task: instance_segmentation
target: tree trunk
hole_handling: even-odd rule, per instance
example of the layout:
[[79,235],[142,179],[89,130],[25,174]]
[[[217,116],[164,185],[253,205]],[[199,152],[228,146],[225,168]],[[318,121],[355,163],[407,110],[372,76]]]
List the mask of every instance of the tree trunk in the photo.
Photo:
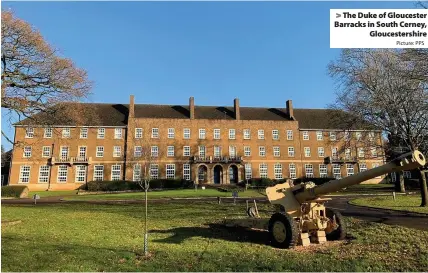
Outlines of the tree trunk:
[[398,192],[405,193],[404,176],[402,171],[398,172],[396,172],[395,191]]
[[421,199],[422,199],[421,203],[421,207],[428,207],[428,196],[427,181],[426,174],[422,170],[418,170],[420,171],[421,179],[420,183],[421,195]]

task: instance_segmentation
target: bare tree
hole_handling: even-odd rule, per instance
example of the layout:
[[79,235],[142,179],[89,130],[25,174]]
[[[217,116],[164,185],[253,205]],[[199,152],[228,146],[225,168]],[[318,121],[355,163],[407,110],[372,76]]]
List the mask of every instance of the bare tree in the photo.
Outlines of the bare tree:
[[[72,119],[75,126],[83,115],[79,108],[84,106],[75,103],[71,108],[69,103],[79,101],[87,97],[91,88],[91,82],[88,81],[86,72],[76,67],[70,59],[60,57],[57,53],[44,39],[41,34],[28,23],[18,18],[10,11],[2,11],[2,22],[1,27],[2,49],[1,99],[2,109],[6,110],[3,119],[11,123],[18,122],[26,118],[26,125],[41,125],[54,121],[60,117]],[[14,142],[2,131],[2,135],[10,142]]]
[[[344,49],[338,59],[329,65],[329,73],[338,83],[337,97],[334,107],[342,110],[380,130],[393,139],[399,139],[404,146],[411,150],[423,148],[426,137],[428,125],[428,77],[416,69],[424,66],[417,58],[412,58],[408,52],[401,50]],[[426,180],[421,169],[421,193],[422,199],[421,206],[428,206],[428,194]]]

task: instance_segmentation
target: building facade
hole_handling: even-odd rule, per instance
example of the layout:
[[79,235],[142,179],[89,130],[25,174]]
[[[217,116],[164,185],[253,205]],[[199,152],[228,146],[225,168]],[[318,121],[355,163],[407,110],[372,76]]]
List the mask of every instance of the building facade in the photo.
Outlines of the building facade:
[[[326,109],[293,109],[292,102],[287,100],[285,108],[270,108],[240,107],[239,100],[235,98],[233,107],[195,106],[193,96],[189,100],[189,104],[184,106],[134,104],[134,96],[131,96],[129,105],[115,104],[84,104],[98,114],[99,119],[86,125],[60,124],[49,126],[26,125],[25,121],[15,125],[15,140],[22,144],[14,146],[10,184],[27,184],[31,190],[63,190],[76,189],[88,181],[99,180],[138,180],[143,177],[190,180],[200,183],[229,184],[252,178],[291,179],[306,177],[323,177],[340,178],[384,164],[383,150],[377,147],[382,143],[380,132],[370,132],[359,130],[347,131],[336,129],[330,123]],[[362,138],[368,138],[374,143],[373,149],[360,144]],[[382,177],[367,182],[380,183]]]

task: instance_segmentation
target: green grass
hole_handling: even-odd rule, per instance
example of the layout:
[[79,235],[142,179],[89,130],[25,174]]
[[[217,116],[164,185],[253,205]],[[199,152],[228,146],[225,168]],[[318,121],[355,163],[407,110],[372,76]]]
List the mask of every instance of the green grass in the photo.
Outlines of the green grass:
[[74,195],[78,192],[75,190],[71,190],[73,191],[30,191],[28,195],[29,198],[32,198],[34,194],[38,194],[41,198],[44,197],[62,196],[73,195]]
[[[366,222],[349,218],[348,227],[351,241],[294,250],[282,250],[273,248],[267,244],[266,232],[229,229],[214,225],[226,216],[233,218],[244,214],[245,204],[224,204],[218,205],[213,202],[197,202],[182,201],[149,206],[149,249],[152,256],[147,260],[141,258],[143,243],[143,225],[144,213],[141,205],[103,205],[80,203],[65,203],[54,205],[2,205],[2,220],[19,220],[23,222],[13,225],[2,225],[1,271],[116,271],[277,271],[425,271],[428,266],[428,232],[414,230],[402,227]],[[267,205],[259,204],[259,210],[264,212],[268,209]]]
[[396,199],[394,202],[392,195],[390,196],[384,196],[361,198],[356,199],[349,202],[352,204],[372,207],[377,208],[381,208],[395,210],[416,212],[423,213],[428,213],[428,207],[420,207],[421,199],[420,195],[396,195]]
[[[207,197],[232,197],[232,192],[221,192],[216,189],[204,189],[206,190],[199,189],[196,191],[193,189],[181,189],[179,190],[153,191],[148,192],[148,198],[155,199],[166,198]],[[123,193],[87,195],[78,195],[70,197],[65,198],[65,200],[144,200],[145,196],[145,192],[134,192],[130,193]],[[238,193],[238,197],[261,197],[266,196],[255,190],[246,190],[248,191]]]

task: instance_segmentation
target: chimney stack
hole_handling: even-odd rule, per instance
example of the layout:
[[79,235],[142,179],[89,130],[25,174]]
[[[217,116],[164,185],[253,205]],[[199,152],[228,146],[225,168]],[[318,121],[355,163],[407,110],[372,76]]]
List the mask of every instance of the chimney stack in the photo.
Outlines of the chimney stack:
[[289,118],[293,120],[294,120],[294,113],[293,109],[292,100],[287,100],[286,103],[286,110],[288,117]]
[[130,95],[129,113],[128,116],[131,118],[135,117],[134,116],[134,95]]
[[239,100],[240,99],[236,98],[234,100],[234,108],[235,118],[236,120],[240,120],[240,113]]
[[189,100],[189,105],[190,119],[194,119],[195,117],[195,112],[194,101],[194,97],[190,97]]

